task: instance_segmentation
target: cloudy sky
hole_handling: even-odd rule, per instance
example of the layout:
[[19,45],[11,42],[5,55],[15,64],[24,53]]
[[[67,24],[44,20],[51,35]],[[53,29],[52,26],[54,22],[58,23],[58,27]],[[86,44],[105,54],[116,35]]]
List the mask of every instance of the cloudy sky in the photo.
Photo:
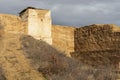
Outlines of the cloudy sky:
[[54,24],[64,25],[75,26],[81,26],[93,24],[115,24],[120,26],[120,0],[0,0],[0,13],[6,13],[18,15],[19,12],[23,9],[29,6],[40,8],[46,9],[50,9],[52,12],[53,25]]

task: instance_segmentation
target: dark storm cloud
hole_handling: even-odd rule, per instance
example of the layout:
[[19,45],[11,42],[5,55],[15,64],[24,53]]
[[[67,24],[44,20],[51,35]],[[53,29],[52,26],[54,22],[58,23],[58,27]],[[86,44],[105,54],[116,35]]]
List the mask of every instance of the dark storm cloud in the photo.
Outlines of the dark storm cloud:
[[31,6],[41,8],[50,9],[52,11],[52,15],[53,23],[56,24],[67,25],[76,26],[80,26],[92,24],[98,23],[103,24],[109,24],[113,23],[119,25],[120,25],[120,8],[120,0],[1,0],[0,3],[0,12],[2,13],[6,13],[17,14],[21,10],[28,6]]

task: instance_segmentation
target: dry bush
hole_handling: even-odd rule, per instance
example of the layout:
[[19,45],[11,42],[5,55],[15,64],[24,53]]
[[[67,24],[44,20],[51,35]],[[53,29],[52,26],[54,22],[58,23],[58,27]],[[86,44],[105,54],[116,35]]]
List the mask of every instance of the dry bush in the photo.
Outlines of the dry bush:
[[77,60],[70,58],[67,57],[62,53],[58,51],[53,47],[44,42],[39,40],[35,40],[35,39],[29,36],[24,36],[21,38],[22,46],[23,44],[22,48],[24,51],[25,56],[26,56],[29,60],[30,58],[31,64],[34,68],[42,73],[43,73],[44,76],[49,80],[115,80],[116,78],[116,74],[114,70],[111,65],[102,67],[102,69],[100,68],[95,68],[88,65],[86,65]]

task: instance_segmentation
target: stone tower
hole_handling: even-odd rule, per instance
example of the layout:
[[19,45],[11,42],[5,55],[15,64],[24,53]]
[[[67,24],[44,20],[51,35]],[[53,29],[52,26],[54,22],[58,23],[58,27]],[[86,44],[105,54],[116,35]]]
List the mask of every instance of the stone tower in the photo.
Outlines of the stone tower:
[[42,40],[47,42],[48,44],[52,44],[51,29],[51,14],[50,10],[41,9],[30,7],[27,8],[20,12],[20,14],[19,14],[22,20],[22,21],[27,23],[27,27],[26,25],[27,29],[28,36],[29,35],[30,35],[37,39],[42,39]]

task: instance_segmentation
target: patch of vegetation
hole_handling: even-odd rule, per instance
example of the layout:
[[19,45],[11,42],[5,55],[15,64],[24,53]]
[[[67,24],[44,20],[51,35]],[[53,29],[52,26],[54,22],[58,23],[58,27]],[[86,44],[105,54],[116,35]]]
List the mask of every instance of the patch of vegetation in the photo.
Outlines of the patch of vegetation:
[[117,74],[115,70],[114,70],[112,65],[104,66],[98,67],[100,68],[95,68],[91,66],[85,64],[75,59],[70,58],[65,56],[64,54],[59,51],[58,51],[53,47],[44,42],[45,41],[36,40],[33,38],[29,36],[23,36],[21,39],[22,44],[22,48],[24,51],[25,56],[31,61],[31,65],[37,70],[43,74],[48,80],[116,80]]

